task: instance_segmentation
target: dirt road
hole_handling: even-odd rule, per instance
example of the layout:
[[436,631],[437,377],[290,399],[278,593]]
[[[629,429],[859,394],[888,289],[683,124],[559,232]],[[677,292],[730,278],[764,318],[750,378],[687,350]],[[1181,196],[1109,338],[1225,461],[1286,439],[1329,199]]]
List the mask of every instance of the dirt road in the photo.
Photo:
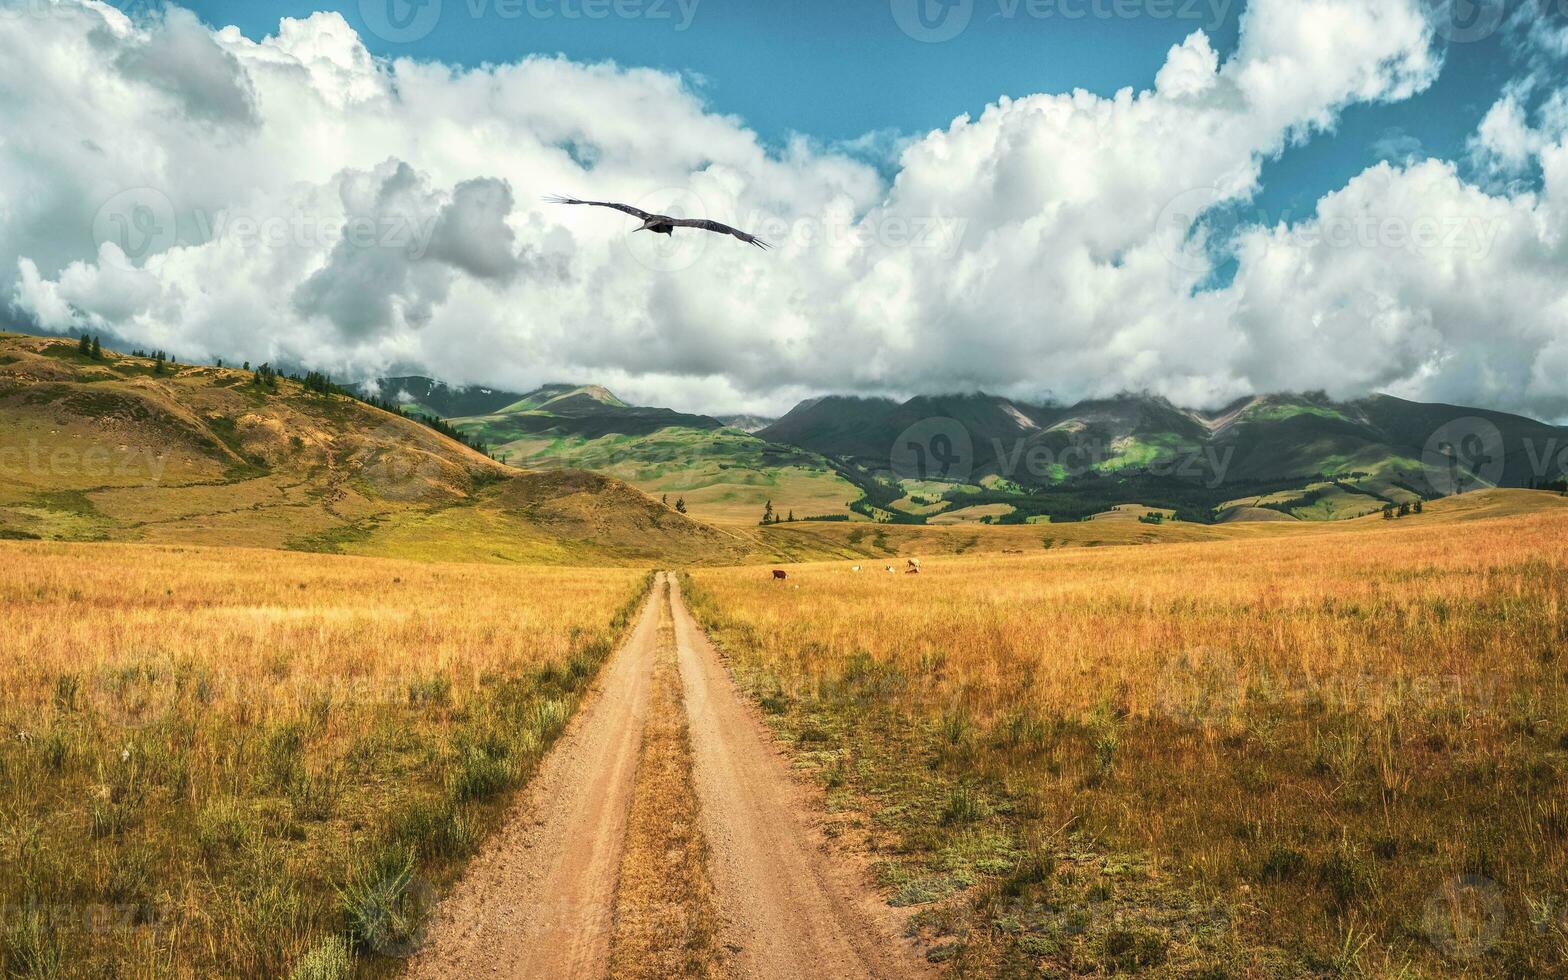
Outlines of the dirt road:
[[607,971],[616,890],[643,729],[647,719],[662,589],[653,589],[629,639],[604,667],[599,685],[536,774],[508,822],[470,865],[461,883],[439,907],[426,944],[410,967],[416,978],[537,978],[604,977]]
[[898,935],[898,917],[869,887],[858,864],[830,854],[813,814],[811,791],[794,780],[786,760],[735,685],[683,602],[673,576],[661,576],[629,640],[604,669],[598,689],[537,774],[509,822],[472,864],[462,882],[441,905],[426,946],[412,965],[415,977],[581,978],[595,980],[607,975],[629,809],[638,780],[637,762],[648,717],[660,610],[667,581],[690,738],[692,775],[723,942],[729,953],[721,973],[738,978],[911,978],[931,975],[923,957]]
[[898,916],[865,883],[863,872],[855,862],[831,858],[814,818],[807,791],[793,779],[787,762],[750,706],[743,701],[713,647],[680,598],[678,583],[672,585],[672,606],[695,763],[695,779],[706,837],[711,851],[710,873],[725,926],[724,943],[735,952],[730,975],[743,978],[898,978],[926,976],[925,962],[899,935]]

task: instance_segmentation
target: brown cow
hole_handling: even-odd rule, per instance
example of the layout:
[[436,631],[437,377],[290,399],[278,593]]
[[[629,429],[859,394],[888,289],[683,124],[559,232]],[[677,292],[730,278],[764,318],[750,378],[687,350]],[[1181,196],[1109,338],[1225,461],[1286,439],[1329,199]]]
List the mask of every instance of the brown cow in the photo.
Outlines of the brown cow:
[[775,581],[785,581],[788,577],[786,571],[774,569],[772,573],[772,576]]

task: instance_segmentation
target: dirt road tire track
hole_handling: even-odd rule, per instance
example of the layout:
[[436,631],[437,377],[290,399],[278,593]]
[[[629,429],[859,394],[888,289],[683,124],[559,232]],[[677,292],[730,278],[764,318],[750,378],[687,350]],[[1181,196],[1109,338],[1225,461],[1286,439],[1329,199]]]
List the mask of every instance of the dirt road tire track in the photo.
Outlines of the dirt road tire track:
[[906,980],[936,975],[899,931],[900,917],[869,888],[862,862],[831,851],[815,817],[813,793],[792,775],[788,762],[751,706],[743,699],[712,645],[683,602],[675,576],[660,575],[629,639],[611,659],[589,698],[528,786],[507,822],[470,865],[464,878],[437,910],[426,945],[409,967],[412,978],[595,980],[609,976],[620,874],[645,727],[649,718],[664,583],[669,582],[681,690],[685,701],[700,823],[709,847],[709,875],[722,923],[719,939],[731,952],[721,973],[745,980]]
[[643,731],[648,714],[662,588],[652,589],[631,635],[604,668],[599,683],[523,793],[506,824],[471,863],[462,881],[439,907],[427,944],[411,965],[409,975],[416,978],[527,978],[531,980],[603,977],[607,972],[617,884]]
[[899,933],[899,916],[869,888],[860,862],[833,856],[815,818],[809,791],[794,778],[786,760],[753,709],[741,696],[711,643],[688,610],[672,577],[672,604],[704,832],[711,850],[711,876],[724,923],[722,938],[735,953],[727,974],[749,980],[868,978],[892,980],[934,976],[923,957]]

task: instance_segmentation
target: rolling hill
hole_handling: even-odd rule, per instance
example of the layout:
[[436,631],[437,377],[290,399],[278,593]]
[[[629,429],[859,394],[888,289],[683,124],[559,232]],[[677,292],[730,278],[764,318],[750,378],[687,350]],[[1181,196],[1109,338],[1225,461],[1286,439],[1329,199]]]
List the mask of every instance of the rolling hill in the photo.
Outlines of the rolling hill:
[[741,553],[735,538],[678,513],[612,478],[579,473],[518,472],[419,423],[329,389],[283,378],[261,385],[250,371],[177,365],[106,352],[99,360],[80,353],[73,342],[0,333],[0,537],[230,545],[422,558],[596,564],[723,560]]
[[455,429],[492,447],[499,459],[533,469],[582,469],[613,476],[655,496],[681,502],[695,518],[733,525],[755,525],[770,500],[785,514],[792,511],[799,517],[849,517],[849,505],[862,493],[818,453],[775,444],[712,417],[683,413],[665,408],[632,406],[600,386],[549,385],[527,394],[490,414],[446,419]]

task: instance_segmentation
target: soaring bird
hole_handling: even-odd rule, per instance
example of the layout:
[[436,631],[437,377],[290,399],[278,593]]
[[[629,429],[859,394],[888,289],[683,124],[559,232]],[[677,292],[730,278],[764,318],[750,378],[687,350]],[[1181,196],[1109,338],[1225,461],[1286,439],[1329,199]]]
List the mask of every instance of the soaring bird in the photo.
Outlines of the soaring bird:
[[693,228],[721,234],[726,234],[765,250],[771,248],[769,244],[748,233],[713,220],[698,218],[679,218],[658,214],[651,214],[635,207],[620,203],[579,200],[560,196],[546,197],[547,203],[573,205],[587,205],[615,209],[642,220],[644,224],[634,231],[646,231],[671,236],[676,227]]

